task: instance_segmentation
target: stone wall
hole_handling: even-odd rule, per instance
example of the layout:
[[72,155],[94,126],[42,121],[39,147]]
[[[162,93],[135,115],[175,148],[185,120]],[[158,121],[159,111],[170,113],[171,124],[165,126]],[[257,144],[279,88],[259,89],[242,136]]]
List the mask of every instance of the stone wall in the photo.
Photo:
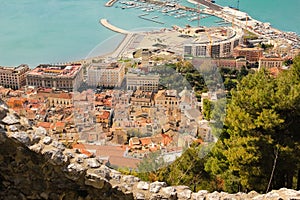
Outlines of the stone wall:
[[94,157],[88,157],[84,154],[72,149],[68,149],[61,143],[50,138],[47,134],[46,130],[40,127],[30,127],[27,119],[17,116],[13,111],[9,110],[3,102],[0,102],[0,199],[61,199],[67,200],[82,199],[116,200],[120,199],[124,200],[131,199],[143,200],[147,199],[156,200],[164,199],[173,200],[180,199],[185,200],[189,199],[198,200],[209,199],[213,200],[218,199],[222,200],[239,199],[253,199],[257,200],[264,199],[300,199],[300,192],[287,189],[269,192],[268,194],[259,194],[255,192],[231,194],[220,192],[209,193],[204,190],[194,193],[186,186],[168,186],[163,182],[156,182],[150,183],[142,181],[138,178],[130,175],[123,175],[119,172],[109,168],[102,164],[102,161]]

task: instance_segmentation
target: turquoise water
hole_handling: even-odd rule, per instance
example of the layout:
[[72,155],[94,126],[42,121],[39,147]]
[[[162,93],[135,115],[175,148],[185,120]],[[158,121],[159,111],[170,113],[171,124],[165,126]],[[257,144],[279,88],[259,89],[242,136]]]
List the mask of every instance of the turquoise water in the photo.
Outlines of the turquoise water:
[[[156,20],[164,22],[163,25],[141,19],[137,16],[144,13],[142,10],[134,8],[124,9],[114,7],[108,8],[104,6],[106,0],[21,0],[0,0],[0,65],[9,66],[18,65],[22,63],[26,63],[33,67],[40,63],[55,63],[76,60],[84,58],[88,55],[96,55],[112,51],[121,40],[123,36],[114,36],[115,33],[103,27],[99,24],[99,19],[106,18],[114,25],[128,30],[155,27],[170,27],[173,25],[185,26],[186,24],[197,25],[197,21],[191,22],[184,18],[178,19],[172,16],[163,15],[159,12],[150,12],[148,17],[158,16]],[[293,14],[288,10],[282,13],[280,10],[285,9],[295,9],[299,8],[299,0],[280,1],[281,0],[245,0],[239,4],[241,9],[249,12],[250,15],[260,20],[271,22],[274,27],[285,30],[300,32],[298,23],[294,26],[299,20],[299,14]],[[218,18],[210,17],[205,19],[201,20],[201,25],[209,26],[214,25]],[[265,9],[268,2],[278,2],[281,6],[269,6],[270,9]],[[217,0],[217,3],[227,5],[232,0]],[[266,4],[262,9],[256,5]],[[294,5],[290,5],[284,2],[294,2]],[[192,5],[184,0],[184,5]],[[273,14],[279,11],[281,14]],[[282,19],[278,16],[284,16]]]
[[[263,22],[270,22],[273,27],[285,31],[290,31],[295,32],[300,36],[300,15],[299,11],[300,7],[300,0],[240,0],[239,7],[240,10],[248,13],[251,17]],[[223,6],[228,6],[237,7],[237,0],[216,0],[216,3]]]

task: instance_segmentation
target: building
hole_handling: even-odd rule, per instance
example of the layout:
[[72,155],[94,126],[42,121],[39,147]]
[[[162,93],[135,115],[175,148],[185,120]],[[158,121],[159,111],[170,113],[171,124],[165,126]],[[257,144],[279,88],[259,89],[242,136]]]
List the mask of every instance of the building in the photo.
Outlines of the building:
[[245,58],[236,58],[238,59],[232,58],[220,58],[218,59],[214,59],[212,60],[214,64],[218,67],[232,68],[237,69],[241,69],[241,67],[246,66],[247,62]]
[[132,95],[130,99],[130,104],[134,106],[153,106],[154,104],[154,96],[153,92],[148,92],[140,90],[136,90]]
[[246,48],[239,46],[237,46],[233,51],[233,55],[235,58],[240,57],[245,57],[247,61],[252,62],[258,62],[259,58],[263,56],[263,49],[258,47],[250,48]]
[[184,44],[184,58],[201,57],[221,58],[228,57],[232,57],[234,48],[239,45],[242,41],[243,34],[241,30],[228,27],[220,27],[218,28],[203,28],[194,30],[190,30],[190,34],[192,34],[190,41]]
[[28,86],[40,87],[47,88],[55,88],[63,90],[71,91],[75,90],[79,88],[83,81],[83,71],[82,66],[81,64],[59,65],[43,64],[38,66],[27,74],[26,81]]
[[180,99],[177,94],[177,91],[175,90],[160,90],[155,96],[154,101],[155,99],[155,105],[161,105],[165,107],[166,108],[179,108],[179,103]]
[[89,86],[100,87],[120,87],[124,78],[125,74],[125,66],[124,64],[116,63],[108,63],[110,64],[104,63],[92,63],[88,68],[87,72],[87,76],[88,76],[87,82]]
[[263,67],[268,68],[276,67],[279,68],[283,66],[283,63],[284,59],[280,57],[261,57],[259,60],[259,68]]
[[0,65],[0,85],[4,87],[9,88],[16,90],[21,88],[21,87],[26,85],[26,74],[29,70],[29,69],[28,65],[20,65],[16,67],[1,67]]
[[159,76],[160,75],[148,74],[129,73],[128,74],[127,72],[126,77],[127,90],[133,90],[152,91],[156,91],[158,90]]

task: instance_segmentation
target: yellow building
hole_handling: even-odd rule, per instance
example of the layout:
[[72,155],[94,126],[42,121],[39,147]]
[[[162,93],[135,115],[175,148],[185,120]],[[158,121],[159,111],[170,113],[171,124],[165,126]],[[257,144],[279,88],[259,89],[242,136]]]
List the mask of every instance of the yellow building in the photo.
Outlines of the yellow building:
[[112,87],[120,87],[124,78],[125,74],[125,68],[124,64],[114,63],[106,64],[108,63],[93,63],[88,67],[87,74],[87,78],[88,76],[87,82],[89,86],[93,86]]

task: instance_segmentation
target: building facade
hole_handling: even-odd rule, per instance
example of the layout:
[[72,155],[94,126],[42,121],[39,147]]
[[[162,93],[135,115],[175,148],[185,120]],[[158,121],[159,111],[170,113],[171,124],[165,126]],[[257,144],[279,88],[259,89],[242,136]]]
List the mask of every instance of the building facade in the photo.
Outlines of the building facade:
[[244,48],[240,46],[238,46],[234,49],[233,54],[233,56],[236,57],[245,57],[247,61],[252,62],[258,62],[259,58],[263,56],[263,49],[258,47],[250,48]]
[[279,68],[283,66],[283,63],[284,59],[279,57],[261,57],[259,60],[259,68],[263,67],[268,68],[276,67]]
[[63,90],[70,91],[76,90],[79,88],[83,81],[83,71],[82,66],[81,64],[59,65],[42,64],[42,65],[37,66],[37,67],[27,74],[26,81],[28,86],[40,87],[47,88],[55,88]]
[[16,67],[1,67],[0,65],[0,85],[4,87],[9,88],[16,90],[21,88],[21,87],[26,85],[26,73],[30,70],[28,66],[29,65],[20,65]]
[[88,77],[87,82],[89,86],[91,86],[98,87],[96,86],[103,87],[120,87],[124,78],[125,74],[125,68],[124,64],[116,63],[109,63],[111,64],[103,63],[94,63],[89,66],[87,73]]
[[128,73],[127,72],[126,77],[127,90],[135,90],[150,91],[148,92],[153,91],[153,92],[158,91],[159,77],[159,75],[149,74],[142,74],[132,73]]
[[184,45],[184,51],[183,53],[185,58],[200,57],[223,58],[228,57],[232,57],[233,53],[233,49],[241,43],[243,34],[241,30],[237,30],[230,28],[224,28],[222,29],[220,28],[215,30],[203,30],[203,33],[194,39]]

